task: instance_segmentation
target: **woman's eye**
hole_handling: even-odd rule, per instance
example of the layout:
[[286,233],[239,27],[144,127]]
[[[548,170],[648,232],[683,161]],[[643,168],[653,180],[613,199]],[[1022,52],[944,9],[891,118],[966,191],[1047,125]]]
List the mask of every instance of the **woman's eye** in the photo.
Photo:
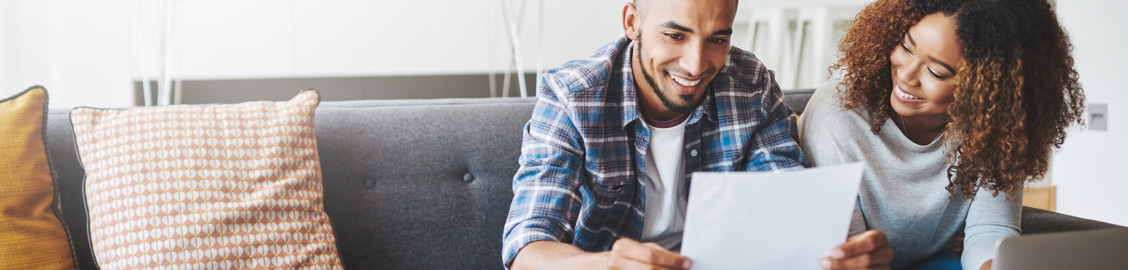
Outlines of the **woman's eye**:
[[901,46],[904,51],[908,54],[912,55],[911,49],[910,51],[906,44],[902,43]]
[[944,76],[940,75],[931,68],[927,68],[927,69],[930,74],[936,78],[941,79],[946,79],[947,77],[948,76]]

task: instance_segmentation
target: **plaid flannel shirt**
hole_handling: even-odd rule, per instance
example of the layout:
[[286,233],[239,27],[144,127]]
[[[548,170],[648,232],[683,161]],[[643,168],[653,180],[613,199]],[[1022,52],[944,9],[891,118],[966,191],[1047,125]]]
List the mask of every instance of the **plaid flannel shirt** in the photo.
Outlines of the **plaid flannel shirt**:
[[[586,251],[607,251],[620,236],[639,240],[643,226],[645,169],[645,154],[649,145],[650,131],[641,120],[631,62],[631,40],[621,37],[597,51],[590,59],[569,62],[542,75],[538,89],[539,98],[531,118],[524,128],[522,152],[519,158],[520,167],[513,180],[514,196],[504,229],[502,255],[504,266],[508,268],[520,249],[532,242],[544,240],[569,243]],[[805,167],[808,163],[797,142],[797,125],[794,113],[783,101],[782,93],[769,70],[749,52],[732,46],[726,63],[710,84],[701,106],[689,117],[684,136],[685,173],[688,182],[693,171],[779,171]]]

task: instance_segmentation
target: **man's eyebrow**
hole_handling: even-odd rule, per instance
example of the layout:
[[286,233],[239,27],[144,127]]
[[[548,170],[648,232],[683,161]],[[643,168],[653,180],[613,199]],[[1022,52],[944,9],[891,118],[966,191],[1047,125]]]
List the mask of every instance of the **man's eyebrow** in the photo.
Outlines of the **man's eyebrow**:
[[[662,27],[670,28],[679,31],[686,32],[691,34],[695,32],[695,31],[687,27],[678,24],[672,21],[661,24]],[[734,32],[732,28],[728,28],[726,29],[718,30],[712,33],[714,35],[730,35]]]
[[690,33],[694,33],[694,31],[693,30],[686,27],[678,24],[672,21],[669,21],[664,23],[660,26],[673,29],[679,31]]

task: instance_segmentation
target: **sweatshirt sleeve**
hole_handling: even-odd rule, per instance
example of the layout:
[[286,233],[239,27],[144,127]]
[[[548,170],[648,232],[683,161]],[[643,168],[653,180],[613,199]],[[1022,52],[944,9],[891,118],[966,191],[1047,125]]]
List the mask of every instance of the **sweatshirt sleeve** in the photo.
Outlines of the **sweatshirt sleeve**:
[[[843,154],[841,144],[852,144],[855,139],[841,130],[851,130],[849,122],[839,118],[844,112],[835,95],[840,77],[828,81],[819,86],[807,104],[805,112],[799,118],[800,145],[814,167],[838,165],[858,161],[857,159]],[[859,198],[856,201],[848,231],[847,236],[851,236],[866,231],[866,226],[864,217],[860,207],[861,202]]]
[[1017,191],[1013,199],[1007,201],[1007,193],[999,192],[998,196],[993,196],[991,190],[979,189],[976,194],[967,214],[964,243],[964,249],[961,260],[963,269],[978,269],[988,260],[995,258],[998,243],[1001,239],[1018,236],[1021,232],[1021,212],[1022,190]]

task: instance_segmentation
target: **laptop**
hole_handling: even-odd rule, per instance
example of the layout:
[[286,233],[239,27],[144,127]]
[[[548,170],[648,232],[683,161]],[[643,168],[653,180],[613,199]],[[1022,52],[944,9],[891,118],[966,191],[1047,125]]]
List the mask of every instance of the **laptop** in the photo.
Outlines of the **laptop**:
[[1102,269],[1128,269],[1128,228],[1093,230],[1087,231],[1030,235],[1003,239],[998,246],[998,252],[993,263],[993,270],[1051,270],[1067,269],[1071,270]]

